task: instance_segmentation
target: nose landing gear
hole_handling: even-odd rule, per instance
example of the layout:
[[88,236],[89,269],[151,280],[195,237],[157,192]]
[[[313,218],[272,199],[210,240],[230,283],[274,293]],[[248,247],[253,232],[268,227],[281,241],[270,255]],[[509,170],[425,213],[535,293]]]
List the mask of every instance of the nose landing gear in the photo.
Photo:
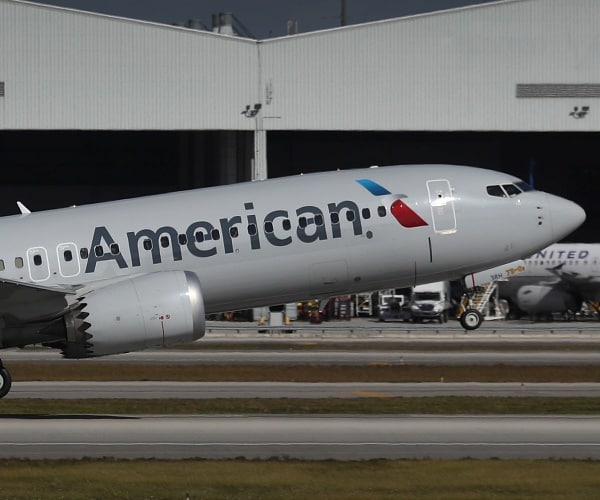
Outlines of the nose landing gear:
[[478,328],[482,324],[483,320],[483,315],[476,309],[467,309],[460,317],[460,322],[465,330],[474,330]]

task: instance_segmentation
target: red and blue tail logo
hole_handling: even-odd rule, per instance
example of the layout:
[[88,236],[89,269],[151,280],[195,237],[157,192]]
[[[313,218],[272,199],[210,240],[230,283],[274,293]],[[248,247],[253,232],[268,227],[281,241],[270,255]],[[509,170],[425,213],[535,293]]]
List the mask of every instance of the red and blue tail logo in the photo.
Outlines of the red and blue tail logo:
[[[429,225],[424,220],[403,201],[400,199],[395,199],[390,206],[390,211],[394,217],[403,227],[410,228],[420,227]],[[375,196],[393,195],[386,188],[369,179],[359,179],[357,182]]]

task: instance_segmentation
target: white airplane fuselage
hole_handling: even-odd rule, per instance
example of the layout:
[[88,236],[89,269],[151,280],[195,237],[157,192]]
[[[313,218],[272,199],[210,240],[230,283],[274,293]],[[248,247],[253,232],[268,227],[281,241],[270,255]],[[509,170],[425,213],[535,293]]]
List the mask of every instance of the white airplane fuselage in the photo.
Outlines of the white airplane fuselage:
[[[465,167],[431,166],[405,166],[317,174],[183,192],[9,217],[0,219],[0,232],[5,236],[0,250],[5,269],[0,274],[0,278],[47,287],[109,284],[116,279],[161,271],[188,270],[198,275],[207,313],[356,291],[403,286],[450,279],[529,255],[573,230],[572,211],[582,220],[582,211],[569,202],[546,193],[529,191],[509,199],[487,195],[486,186],[516,182],[513,176]],[[397,200],[403,201],[425,223],[406,228],[394,218],[390,206]],[[357,181],[367,179],[386,189],[388,193],[371,192]]]
[[586,218],[582,209],[568,200],[534,190],[510,175],[476,168],[441,165],[422,165],[350,170],[232,185],[0,218],[0,282],[1,348],[39,342],[59,347],[67,357],[95,356],[196,339],[204,334],[204,314],[368,290],[401,287],[454,279],[526,256],[569,234]]

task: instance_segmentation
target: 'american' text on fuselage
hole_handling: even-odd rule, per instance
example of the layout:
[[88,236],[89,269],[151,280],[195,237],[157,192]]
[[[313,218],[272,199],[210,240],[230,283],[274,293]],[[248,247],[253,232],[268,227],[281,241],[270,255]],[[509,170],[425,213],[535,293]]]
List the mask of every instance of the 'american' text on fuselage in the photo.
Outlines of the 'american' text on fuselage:
[[[268,213],[259,226],[254,209],[254,203],[250,202],[244,204],[244,215],[237,215],[227,218],[220,218],[218,223],[202,220],[192,222],[182,234],[171,226],[163,226],[155,230],[145,229],[127,232],[127,241],[132,267],[141,266],[140,250],[151,252],[152,264],[162,263],[161,248],[171,247],[174,262],[182,260],[182,247],[186,247],[191,255],[201,258],[215,256],[221,251],[226,254],[235,253],[234,240],[241,235],[240,227],[245,217],[250,248],[255,251],[261,248],[262,241],[266,240],[272,246],[281,247],[289,245],[295,240],[304,243],[312,243],[316,241],[342,237],[341,222],[342,216],[351,223],[354,235],[358,236],[363,234],[362,219],[370,218],[370,209],[360,210],[355,202],[346,200],[338,203],[329,203],[327,207],[329,234],[326,225],[326,219],[323,211],[319,207],[308,205],[296,209],[297,224],[294,232],[288,210],[275,210]],[[98,262],[113,261],[121,268],[127,268],[128,264],[116,241],[106,226],[97,226],[94,231],[85,273],[94,273]],[[109,248],[110,252],[105,252],[103,248]]]

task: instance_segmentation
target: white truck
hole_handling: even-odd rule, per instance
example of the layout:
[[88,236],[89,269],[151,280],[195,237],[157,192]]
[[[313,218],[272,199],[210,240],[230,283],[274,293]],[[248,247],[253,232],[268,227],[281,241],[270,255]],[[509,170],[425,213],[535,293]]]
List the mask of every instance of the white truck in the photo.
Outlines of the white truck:
[[420,285],[413,287],[410,302],[410,313],[412,322],[421,322],[425,320],[437,320],[441,323],[446,322],[450,311],[452,307],[450,284],[448,281]]

